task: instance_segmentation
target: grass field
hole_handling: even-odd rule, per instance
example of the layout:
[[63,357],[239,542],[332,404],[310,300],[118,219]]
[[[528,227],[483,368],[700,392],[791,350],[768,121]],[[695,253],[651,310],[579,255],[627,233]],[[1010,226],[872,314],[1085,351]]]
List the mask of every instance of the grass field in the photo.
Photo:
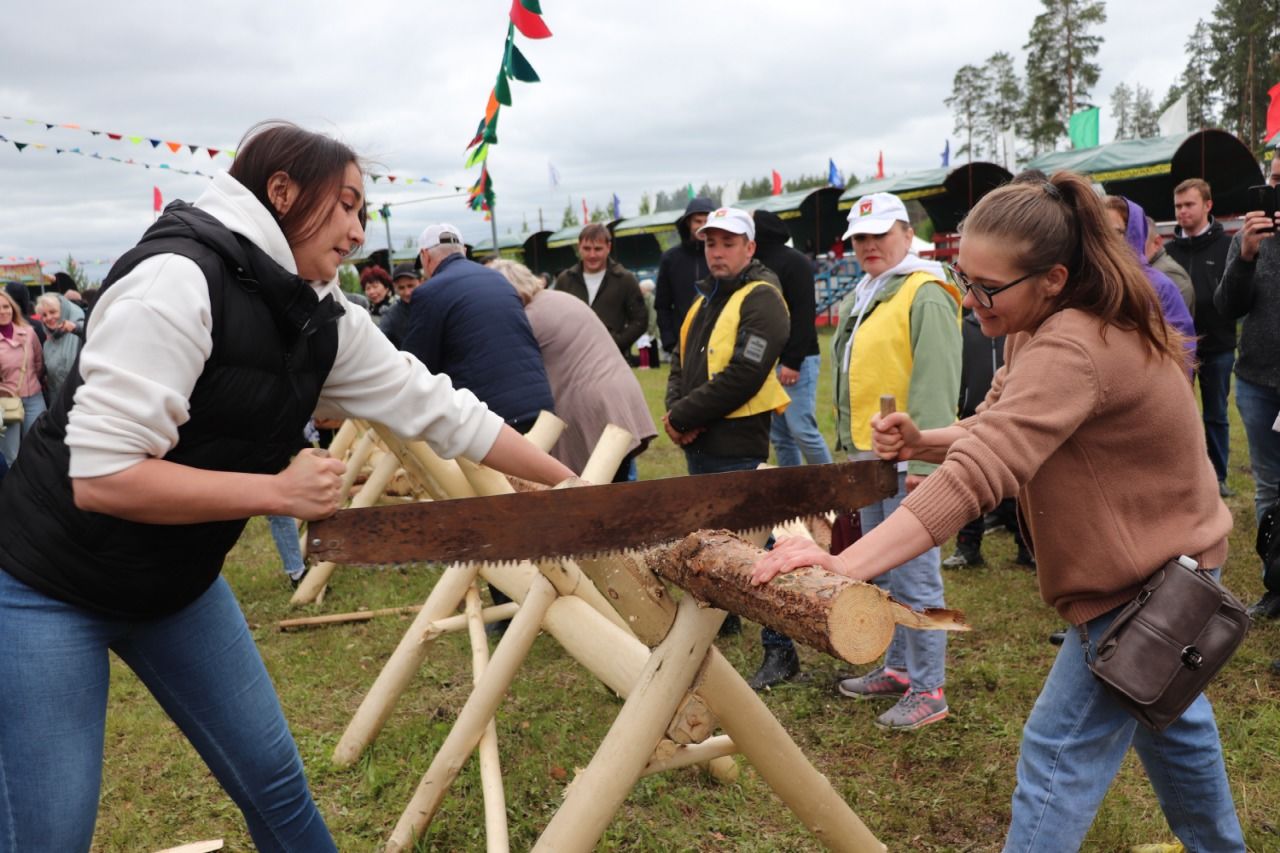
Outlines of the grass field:
[[[1008,533],[996,533],[984,544],[987,568],[946,573],[948,605],[965,611],[975,629],[949,641],[947,691],[953,717],[913,734],[885,734],[871,725],[882,707],[841,698],[834,682],[854,669],[802,647],[803,676],[764,697],[795,740],[881,840],[893,851],[998,851],[1008,819],[1020,730],[1056,651],[1044,639],[1062,623],[1039,599],[1034,575],[1012,564],[1014,548]],[[264,520],[255,519],[227,562],[226,575],[239,596],[293,728],[319,805],[342,851],[379,850],[470,691],[470,659],[463,634],[442,639],[374,745],[354,768],[336,770],[328,760],[345,725],[409,623],[399,617],[302,633],[280,633],[274,623],[295,614]],[[204,838],[225,837],[228,851],[252,849],[239,814],[193,751],[126,667],[114,662],[105,768],[95,851],[146,851]],[[498,716],[513,850],[528,849],[554,812],[575,768],[585,766],[622,703],[545,636],[539,638]],[[785,851],[817,849],[817,845],[747,765],[737,785],[721,786],[693,768],[643,779],[602,840],[600,849],[634,851]],[[1280,623],[1258,625],[1209,692],[1217,711],[1230,778],[1250,851],[1280,851],[1280,679],[1268,672],[1269,661],[1280,656]],[[1084,849],[1119,852],[1136,843],[1173,840],[1140,766],[1131,753],[1097,817]],[[428,566],[398,571],[339,570],[320,613],[421,603],[436,576]],[[1262,591],[1252,547],[1252,488],[1243,433],[1233,419],[1231,485],[1239,495],[1229,500],[1237,525],[1223,581],[1250,604]],[[455,783],[420,850],[484,850],[479,775],[471,761]],[[684,474],[683,457],[663,436],[639,459],[642,478]],[[741,672],[750,675],[760,659],[759,634],[751,627],[718,645]],[[660,417],[666,370],[637,371],[656,416]],[[826,370],[818,403],[824,435],[832,435]]]

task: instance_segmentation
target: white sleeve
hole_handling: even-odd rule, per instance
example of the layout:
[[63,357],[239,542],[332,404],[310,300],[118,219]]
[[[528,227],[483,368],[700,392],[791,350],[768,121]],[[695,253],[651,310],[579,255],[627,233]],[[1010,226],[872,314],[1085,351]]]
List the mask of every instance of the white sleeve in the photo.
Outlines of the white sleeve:
[[317,414],[326,417],[346,415],[382,423],[402,438],[423,439],[443,458],[462,456],[477,462],[489,453],[504,422],[468,390],[455,390],[448,376],[432,374],[416,357],[396,349],[364,311],[350,305],[336,287],[326,288],[346,311],[339,321],[339,342],[337,356],[324,386]]
[[149,257],[114,284],[102,296],[91,315],[86,342],[80,355],[80,370],[84,383],[76,390],[68,421],[66,442],[70,450],[70,477],[98,477],[120,472],[145,459],[162,457],[177,443],[179,427],[189,419],[189,397],[212,350],[212,316],[207,282],[196,263],[184,257],[168,254]]

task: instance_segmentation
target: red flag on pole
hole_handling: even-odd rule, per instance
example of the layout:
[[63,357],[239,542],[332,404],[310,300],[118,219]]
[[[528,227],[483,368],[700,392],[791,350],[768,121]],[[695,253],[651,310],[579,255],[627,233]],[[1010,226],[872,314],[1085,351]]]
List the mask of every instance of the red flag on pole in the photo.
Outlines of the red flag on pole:
[[158,187],[153,187],[153,211],[158,214],[162,211],[163,207],[162,194]]
[[881,150],[878,157],[876,179],[885,178],[883,153]]
[[1269,142],[1280,132],[1280,83],[1278,83],[1269,90],[1270,102],[1267,114],[1266,131],[1266,141]]
[[772,180],[771,193],[773,195],[780,195],[783,191],[783,184],[782,179],[778,171],[772,169],[771,176]]
[[583,225],[587,225],[590,219],[587,202],[586,202],[584,197],[582,200],[582,221]]

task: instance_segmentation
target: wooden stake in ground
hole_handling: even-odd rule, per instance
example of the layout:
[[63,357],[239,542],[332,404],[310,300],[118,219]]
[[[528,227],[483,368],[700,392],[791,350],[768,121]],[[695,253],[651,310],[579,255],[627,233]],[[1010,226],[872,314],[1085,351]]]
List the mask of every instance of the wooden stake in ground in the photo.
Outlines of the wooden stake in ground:
[[918,613],[895,601],[882,588],[812,567],[785,574],[762,586],[750,585],[751,570],[762,552],[727,531],[699,531],[674,544],[649,550],[644,560],[653,571],[701,599],[765,625],[810,646],[851,663],[864,663],[877,659],[889,645],[897,623],[924,630],[969,630],[959,611],[937,609]]

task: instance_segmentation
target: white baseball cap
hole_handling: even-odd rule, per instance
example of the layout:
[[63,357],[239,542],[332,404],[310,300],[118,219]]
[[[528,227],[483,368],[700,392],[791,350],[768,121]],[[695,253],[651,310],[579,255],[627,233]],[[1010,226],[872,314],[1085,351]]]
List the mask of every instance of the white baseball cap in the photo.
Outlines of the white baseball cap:
[[848,215],[848,227],[842,238],[847,239],[856,234],[865,234],[880,235],[888,232],[896,221],[909,224],[909,218],[903,202],[895,195],[888,193],[874,193],[862,197],[855,202]]
[[755,224],[750,214],[743,210],[735,208],[721,207],[709,213],[705,224],[698,229],[697,234],[701,235],[708,230],[715,229],[744,235],[750,240],[754,241],[755,235]]
[[418,246],[420,251],[430,249],[442,244],[451,243],[462,245],[464,241],[460,231],[455,227],[446,223],[428,225],[419,237]]

